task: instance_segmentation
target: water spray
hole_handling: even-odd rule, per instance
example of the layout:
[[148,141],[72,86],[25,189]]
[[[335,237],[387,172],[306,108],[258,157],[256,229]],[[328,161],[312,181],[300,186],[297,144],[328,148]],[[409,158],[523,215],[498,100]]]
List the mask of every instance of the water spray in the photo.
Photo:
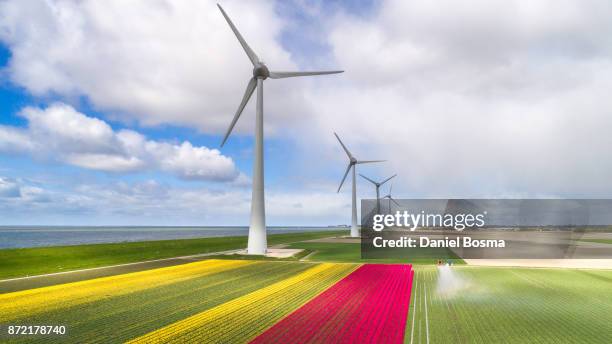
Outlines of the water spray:
[[456,296],[460,292],[466,289],[468,285],[467,281],[458,274],[452,267],[452,261],[448,261],[443,264],[438,264],[438,276],[436,292],[441,296],[450,297]]

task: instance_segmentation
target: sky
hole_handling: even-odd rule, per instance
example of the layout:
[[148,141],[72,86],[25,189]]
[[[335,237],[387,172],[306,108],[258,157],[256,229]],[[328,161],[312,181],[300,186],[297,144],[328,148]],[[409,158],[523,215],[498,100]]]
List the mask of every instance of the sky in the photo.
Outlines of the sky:
[[[265,81],[265,171],[267,224],[272,225],[333,225],[350,223],[350,183],[336,192],[348,160],[332,133],[337,132],[358,160],[386,159],[385,163],[358,166],[358,172],[377,180],[398,173],[393,182],[394,198],[612,198],[612,96],[612,3],[606,0],[565,1],[489,0],[401,1],[397,0],[323,1],[294,0],[290,1],[220,1],[251,47],[272,70],[344,69],[343,75]],[[146,1],[4,1],[0,1],[0,225],[248,225],[251,190],[254,100],[249,103],[224,148],[219,146],[250,78],[252,66],[213,1],[164,0]],[[359,177],[358,197],[374,198],[374,187]]]

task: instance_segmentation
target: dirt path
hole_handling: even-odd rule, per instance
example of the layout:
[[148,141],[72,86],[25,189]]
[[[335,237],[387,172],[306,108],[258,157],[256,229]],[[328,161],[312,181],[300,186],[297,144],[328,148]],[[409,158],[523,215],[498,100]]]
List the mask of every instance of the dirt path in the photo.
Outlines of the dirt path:
[[305,256],[300,259],[299,261],[305,261],[309,260],[309,258],[319,252],[317,251],[313,251],[311,252]]
[[463,259],[468,265],[477,266],[487,266],[510,267],[530,267],[553,268],[580,268],[603,269],[612,269],[612,259]]
[[318,239],[315,239],[303,241],[304,242],[328,243],[361,243],[361,239],[359,238],[322,238]]

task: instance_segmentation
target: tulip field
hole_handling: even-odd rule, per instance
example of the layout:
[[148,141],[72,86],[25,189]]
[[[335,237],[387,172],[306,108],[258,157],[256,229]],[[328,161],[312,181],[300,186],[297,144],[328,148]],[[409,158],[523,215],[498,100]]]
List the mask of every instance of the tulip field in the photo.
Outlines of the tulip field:
[[190,278],[208,275],[246,265],[251,264],[247,261],[214,261],[203,263],[196,263],[114,276],[90,280],[22,291],[0,295],[0,321],[4,322],[15,319],[24,315],[23,310],[33,313],[47,312],[96,301],[109,295],[118,296],[133,293],[145,289],[156,287]]
[[358,342],[379,343],[402,343],[404,326],[408,312],[413,272],[410,265],[372,265],[363,266],[330,288],[253,340],[252,343],[306,343],[339,342],[354,343]]
[[[612,270],[504,268],[460,266],[449,268],[403,264],[379,264],[210,259],[168,267],[0,294],[0,342],[15,343],[275,343],[403,343],[417,344],[440,343],[612,343]],[[66,334],[7,335],[6,328],[13,325],[65,325]]]
[[218,306],[137,338],[129,343],[170,342],[180,343],[190,341],[205,343],[214,342],[233,343],[252,337],[273,324],[281,318],[297,308],[311,298],[328,287],[353,270],[353,266],[325,263],[313,267],[299,274]]
[[[229,343],[264,342],[275,335],[278,323],[284,328],[299,328],[302,317],[318,320],[316,331],[321,333],[317,338],[304,338],[303,342],[329,339],[342,335],[346,338],[365,335],[378,342],[388,337],[390,342],[401,342],[407,314],[413,272],[410,265],[393,265],[333,263],[269,262],[248,260],[206,260],[176,266],[8,293],[0,294],[0,324],[12,325],[31,324],[66,324],[66,335],[39,335],[2,338],[10,342],[58,342],[92,342],[107,343],[122,342],[139,343],[164,342]],[[351,322],[360,322],[362,329],[372,328],[372,332],[351,330]],[[319,319],[311,311],[325,308],[328,317]]]

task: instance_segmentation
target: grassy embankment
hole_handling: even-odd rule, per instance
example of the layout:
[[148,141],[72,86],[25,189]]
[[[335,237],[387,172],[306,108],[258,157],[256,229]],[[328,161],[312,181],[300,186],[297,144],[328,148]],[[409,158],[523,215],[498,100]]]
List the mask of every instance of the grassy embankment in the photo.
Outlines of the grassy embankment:
[[[247,236],[236,236],[232,237],[222,237],[191,239],[133,242],[47,247],[12,249],[0,250],[0,279],[42,274],[127,263],[230,250],[244,248],[247,243]],[[347,231],[321,231],[314,232],[279,234],[268,234],[268,245],[274,245],[333,236],[346,235]]]

